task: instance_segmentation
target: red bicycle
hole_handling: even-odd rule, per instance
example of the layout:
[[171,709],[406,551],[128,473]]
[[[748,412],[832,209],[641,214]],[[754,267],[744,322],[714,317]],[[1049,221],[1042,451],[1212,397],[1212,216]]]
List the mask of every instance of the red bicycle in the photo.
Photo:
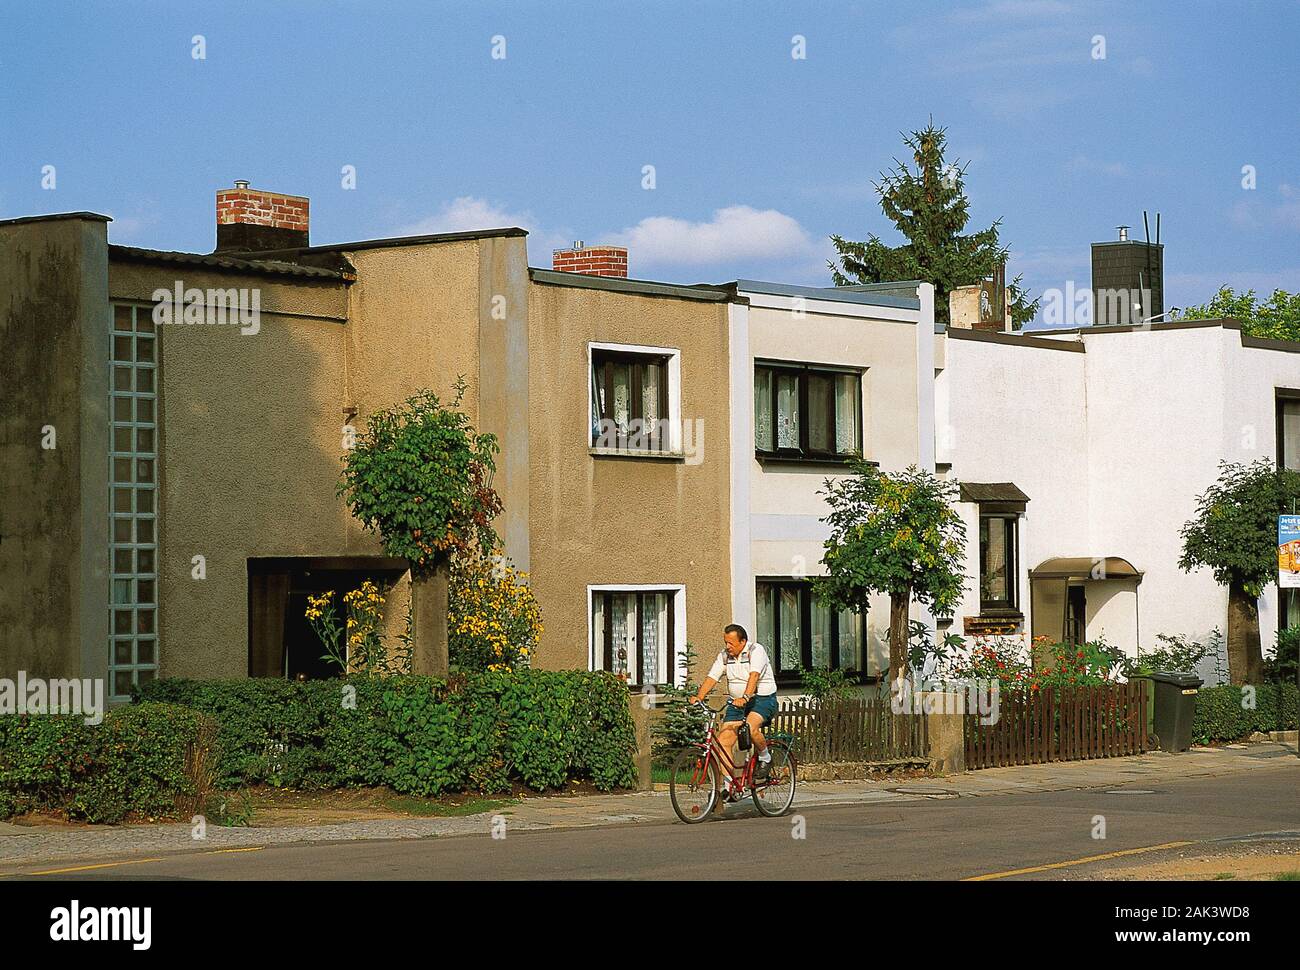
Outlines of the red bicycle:
[[675,813],[686,823],[697,823],[707,819],[720,798],[738,802],[748,790],[760,814],[775,817],[787,813],[793,802],[796,785],[796,762],[789,746],[781,739],[768,739],[771,758],[765,778],[756,778],[757,756],[749,757],[738,775],[730,752],[724,751],[717,737],[718,718],[724,709],[703,704],[712,713],[703,742],[684,748],[675,758],[670,779],[670,796]]

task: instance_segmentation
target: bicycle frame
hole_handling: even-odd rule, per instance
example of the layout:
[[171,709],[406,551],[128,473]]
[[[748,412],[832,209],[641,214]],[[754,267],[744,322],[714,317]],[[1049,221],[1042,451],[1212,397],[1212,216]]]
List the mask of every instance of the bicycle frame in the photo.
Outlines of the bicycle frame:
[[707,779],[711,764],[715,758],[726,771],[725,790],[730,794],[734,794],[737,790],[742,794],[748,789],[753,787],[753,777],[755,758],[752,756],[747,759],[739,777],[736,776],[736,766],[729,752],[725,751],[718,739],[718,720],[725,707],[718,709],[708,708],[714,712],[708,725],[705,740],[695,745],[705,752],[693,781],[698,785]]

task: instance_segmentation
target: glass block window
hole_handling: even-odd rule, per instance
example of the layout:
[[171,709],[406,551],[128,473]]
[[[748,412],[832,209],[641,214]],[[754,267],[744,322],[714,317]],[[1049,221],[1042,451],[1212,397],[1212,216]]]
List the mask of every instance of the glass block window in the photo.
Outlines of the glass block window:
[[129,696],[132,686],[155,678],[158,667],[158,572],[157,567],[158,513],[157,336],[149,307],[114,305],[111,351],[110,432],[110,561],[112,573],[110,612],[109,694],[116,700]]

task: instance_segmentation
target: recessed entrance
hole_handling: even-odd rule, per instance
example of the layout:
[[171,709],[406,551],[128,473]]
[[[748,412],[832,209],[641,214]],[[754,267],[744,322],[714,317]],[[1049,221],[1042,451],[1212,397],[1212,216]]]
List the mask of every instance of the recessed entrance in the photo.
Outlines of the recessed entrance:
[[249,676],[295,679],[321,679],[339,675],[338,667],[323,659],[324,648],[305,616],[309,596],[334,590],[341,618],[343,593],[359,588],[367,578],[381,585],[390,585],[409,571],[405,560],[380,557],[277,557],[248,559]]

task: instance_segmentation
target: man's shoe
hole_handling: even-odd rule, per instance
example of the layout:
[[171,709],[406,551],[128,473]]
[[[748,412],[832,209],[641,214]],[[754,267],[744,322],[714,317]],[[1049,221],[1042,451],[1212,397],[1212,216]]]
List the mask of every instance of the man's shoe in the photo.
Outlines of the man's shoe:
[[754,774],[754,778],[756,782],[764,782],[768,780],[771,766],[771,759],[767,761],[759,760],[756,766]]

